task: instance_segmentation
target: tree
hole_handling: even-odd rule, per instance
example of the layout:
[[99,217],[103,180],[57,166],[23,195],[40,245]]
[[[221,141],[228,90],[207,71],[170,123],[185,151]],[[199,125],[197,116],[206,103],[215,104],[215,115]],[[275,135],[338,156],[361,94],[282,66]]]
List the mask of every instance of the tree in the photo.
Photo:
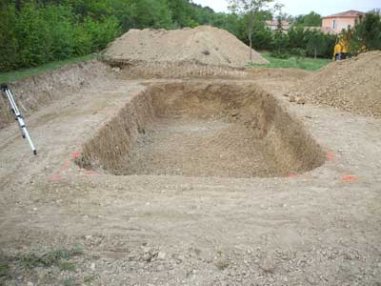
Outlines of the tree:
[[322,22],[322,18],[321,15],[312,11],[309,14],[305,15],[301,15],[297,17],[296,17],[295,21],[296,25],[299,25],[307,27],[320,27]]
[[318,55],[320,55],[323,53],[325,45],[325,38],[323,33],[316,31],[311,31],[311,32],[307,34],[307,52],[310,56],[312,53],[315,59],[316,59]]
[[278,56],[282,56],[284,54],[284,50],[286,45],[286,42],[287,38],[284,32],[283,22],[285,17],[286,16],[282,13],[282,9],[284,5],[282,4],[277,3],[274,7],[274,9],[277,14],[277,28],[275,32],[274,39],[274,44],[276,49],[277,49],[276,53]]
[[259,11],[261,11],[266,4],[273,2],[273,0],[229,0],[230,6],[229,5],[230,10],[234,13],[237,13],[243,15],[247,15],[248,19],[247,29],[247,33],[249,42],[250,50],[250,56],[249,54],[250,61],[252,61],[253,55],[252,51],[253,45],[253,35],[254,25],[256,17],[257,16]]
[[[352,47],[357,43],[357,47],[360,48],[364,47],[368,50],[381,50],[381,18],[380,11],[373,11],[366,14],[364,18],[355,26],[353,33],[352,42],[353,40]],[[350,33],[353,31],[349,31]]]

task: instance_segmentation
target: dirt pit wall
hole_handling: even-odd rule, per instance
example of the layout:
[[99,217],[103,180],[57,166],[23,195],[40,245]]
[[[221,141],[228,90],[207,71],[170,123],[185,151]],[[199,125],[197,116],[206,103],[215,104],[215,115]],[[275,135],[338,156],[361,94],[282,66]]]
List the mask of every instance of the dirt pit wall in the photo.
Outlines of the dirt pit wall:
[[[28,115],[40,109],[53,101],[61,99],[95,83],[100,79],[104,80],[112,76],[111,69],[108,65],[98,61],[94,60],[88,62],[68,65],[54,71],[45,73],[12,83],[8,84],[11,89],[20,110],[24,115]],[[3,96],[0,96],[0,129],[4,127],[9,123],[14,122],[14,118],[10,112],[8,103]]]
[[275,98],[254,85],[247,84],[193,82],[164,83],[148,86],[146,90],[133,98],[112,120],[99,130],[93,139],[84,144],[82,155],[78,162],[82,167],[102,170],[117,175],[145,174],[158,175],[206,176],[229,177],[262,177],[285,176],[291,173],[299,173],[313,169],[324,163],[324,157],[321,148],[307,133],[300,122],[292,117],[280,106]]

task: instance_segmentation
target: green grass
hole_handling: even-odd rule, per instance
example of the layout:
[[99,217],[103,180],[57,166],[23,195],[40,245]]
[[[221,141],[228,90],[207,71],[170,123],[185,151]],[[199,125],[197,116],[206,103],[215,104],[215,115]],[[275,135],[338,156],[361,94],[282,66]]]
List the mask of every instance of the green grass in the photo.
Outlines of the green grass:
[[19,258],[19,264],[24,268],[31,269],[37,267],[44,267],[59,266],[62,270],[66,270],[73,271],[73,266],[75,271],[75,265],[72,265],[67,260],[75,256],[81,255],[83,253],[81,247],[76,247],[71,249],[62,249],[52,250],[41,255],[38,255],[34,253],[30,253],[23,255]]
[[76,264],[71,262],[65,261],[63,261],[59,263],[59,267],[61,271],[72,271],[72,272],[76,270]]
[[86,56],[80,57],[59,61],[52,62],[37,67],[8,72],[0,73],[0,83],[6,83],[15,81],[34,76],[50,71],[57,69],[65,65],[83,62],[96,58],[96,54],[92,54]]
[[76,282],[74,278],[65,278],[67,279],[63,280],[63,286],[75,286],[76,284]]
[[286,59],[282,59],[276,58],[271,56],[269,52],[263,52],[260,54],[270,62],[270,63],[266,65],[250,65],[253,66],[258,66],[272,68],[297,68],[307,70],[314,71],[318,70],[326,65],[332,61],[329,59],[319,59],[321,58],[315,59],[306,57],[300,58],[295,57],[293,56]]
[[10,268],[8,264],[4,262],[0,262],[0,281],[1,283],[1,279],[5,279],[9,277],[9,268]]

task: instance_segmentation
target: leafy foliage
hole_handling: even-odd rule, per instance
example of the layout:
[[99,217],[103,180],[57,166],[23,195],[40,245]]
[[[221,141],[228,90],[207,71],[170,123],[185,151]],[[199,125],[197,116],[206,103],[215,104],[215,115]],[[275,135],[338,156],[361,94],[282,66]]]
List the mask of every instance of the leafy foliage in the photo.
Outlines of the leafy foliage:
[[307,27],[320,27],[322,22],[322,18],[321,15],[312,11],[309,14],[305,15],[301,15],[297,17],[296,16],[295,23],[297,25]]
[[350,45],[352,52],[358,52],[364,50],[364,49],[369,50],[381,50],[381,18],[380,11],[373,11],[366,14],[364,18],[355,26],[355,28],[348,31],[343,35],[350,40]]
[[[273,0],[229,0],[230,6],[230,10],[234,13],[236,13],[240,15],[244,15],[247,19],[246,23],[247,30],[246,30],[249,42],[250,48],[253,48],[253,34],[256,27],[255,25],[256,21],[258,23],[257,19],[266,4],[273,2]],[[250,60],[252,60],[252,53],[250,49]]]
[[[103,49],[116,37],[132,28],[160,28],[171,29],[208,24],[225,29],[235,35],[242,41],[256,49],[272,51],[280,56],[288,54],[324,57],[331,57],[331,51],[335,40],[333,36],[324,35],[305,27],[321,25],[321,16],[313,12],[295,19],[294,27],[285,34],[280,28],[274,33],[266,26],[265,21],[273,19],[273,13],[265,9],[265,5],[274,0],[230,0],[232,13],[216,13],[210,8],[195,4],[190,0],[0,0],[0,72],[38,66],[54,61],[60,61],[71,58],[80,57]],[[380,48],[381,36],[380,15],[375,13],[366,17],[362,23],[353,31],[353,43],[359,46],[365,45],[368,49]],[[286,17],[279,12],[278,19]]]

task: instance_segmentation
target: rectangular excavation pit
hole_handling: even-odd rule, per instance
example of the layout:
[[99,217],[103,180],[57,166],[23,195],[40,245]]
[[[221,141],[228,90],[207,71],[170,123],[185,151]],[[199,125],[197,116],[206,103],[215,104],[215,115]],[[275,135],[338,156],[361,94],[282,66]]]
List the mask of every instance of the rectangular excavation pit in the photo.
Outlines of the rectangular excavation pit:
[[102,170],[117,175],[163,175],[237,177],[265,177],[286,176],[291,173],[299,173],[313,169],[324,163],[324,157],[321,148],[308,134],[301,123],[282,109],[276,99],[253,84],[236,84],[195,82],[185,83],[163,83],[150,86],[143,92],[132,98],[127,105],[90,140],[84,144],[81,158],[77,161],[82,167]]

